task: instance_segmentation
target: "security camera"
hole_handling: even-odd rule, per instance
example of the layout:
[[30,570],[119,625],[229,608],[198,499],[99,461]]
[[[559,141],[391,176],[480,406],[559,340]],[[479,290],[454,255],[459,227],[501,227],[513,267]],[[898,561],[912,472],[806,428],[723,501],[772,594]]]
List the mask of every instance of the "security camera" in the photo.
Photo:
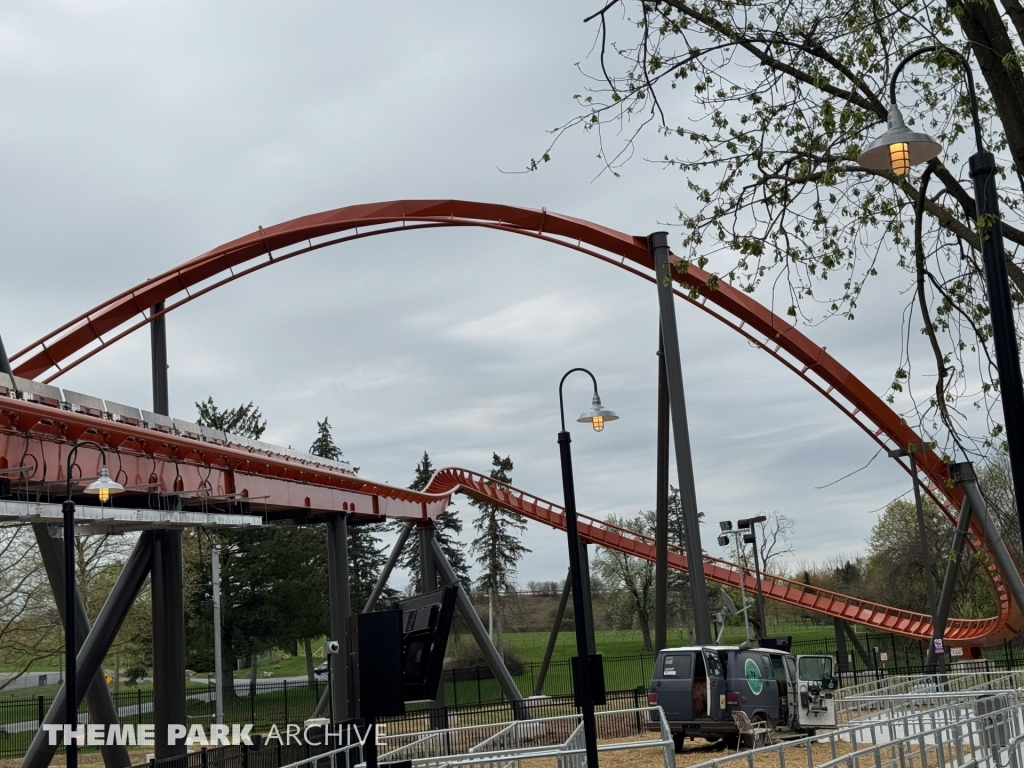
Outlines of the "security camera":
[[335,640],[328,640],[325,644],[325,649],[328,654],[336,654],[340,652],[340,643]]

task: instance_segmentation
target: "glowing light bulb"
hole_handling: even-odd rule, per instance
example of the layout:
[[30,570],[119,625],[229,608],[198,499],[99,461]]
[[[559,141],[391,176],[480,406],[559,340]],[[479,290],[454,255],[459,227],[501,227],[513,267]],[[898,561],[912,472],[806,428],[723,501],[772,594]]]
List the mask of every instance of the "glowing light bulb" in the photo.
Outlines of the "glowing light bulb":
[[907,174],[910,168],[909,145],[906,143],[897,143],[889,145],[890,160],[893,173],[899,176]]
[[604,417],[600,415],[596,415],[592,417],[592,421],[593,429],[597,432],[603,431],[604,425]]
[[104,487],[99,489],[98,496],[100,502],[105,503],[109,500],[110,492],[108,488]]

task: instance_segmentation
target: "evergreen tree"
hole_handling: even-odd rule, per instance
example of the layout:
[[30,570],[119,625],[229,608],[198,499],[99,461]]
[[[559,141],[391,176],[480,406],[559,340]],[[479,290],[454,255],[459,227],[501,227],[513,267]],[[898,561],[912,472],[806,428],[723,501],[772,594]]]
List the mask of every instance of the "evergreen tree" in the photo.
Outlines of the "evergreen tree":
[[[380,529],[383,523],[362,524],[350,521],[348,529],[348,548],[350,591],[351,603],[354,611],[361,611],[368,599],[387,559],[378,537],[373,533]],[[328,417],[321,422],[317,422],[317,436],[310,448],[309,454],[337,461],[342,460],[343,453],[334,442]],[[385,594],[386,599],[396,594],[392,591]]]
[[[454,510],[449,509],[439,515],[435,522],[435,538],[465,589],[470,590],[471,580],[461,544],[456,537],[463,531],[463,524]],[[421,590],[420,554],[417,538],[410,535],[398,564],[411,572],[413,590],[417,593]],[[435,470],[428,453],[424,451],[423,457],[415,469],[413,482],[408,487],[412,490],[421,491],[426,487]],[[405,524],[396,520],[394,528],[399,529]]]
[[[482,572],[477,581],[479,589],[493,600],[498,651],[502,651],[503,644],[502,617],[502,600],[516,591],[515,577],[519,560],[530,550],[521,543],[521,535],[526,528],[526,522],[519,516],[499,506],[482,501],[475,500],[470,503],[480,512],[473,522],[478,535],[470,547]],[[492,458],[491,483],[500,486],[511,484],[511,474],[513,463],[510,457],[502,458],[495,452]]]
[[208,397],[205,403],[196,402],[198,416],[197,423],[235,435],[247,437],[258,440],[266,430],[267,423],[258,409],[251,400],[249,404],[223,410],[219,409],[214,403],[212,397]]

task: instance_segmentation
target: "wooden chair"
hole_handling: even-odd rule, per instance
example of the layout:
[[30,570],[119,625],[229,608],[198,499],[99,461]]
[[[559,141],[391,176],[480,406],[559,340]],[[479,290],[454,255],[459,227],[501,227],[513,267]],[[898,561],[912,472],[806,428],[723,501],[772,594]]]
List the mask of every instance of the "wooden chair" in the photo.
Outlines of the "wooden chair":
[[773,741],[770,728],[767,722],[763,721],[752,722],[747,714],[742,711],[732,711],[732,717],[738,729],[739,735],[737,742],[737,753],[742,745],[744,737],[749,737],[751,749],[755,749],[760,746],[767,746],[772,745]]

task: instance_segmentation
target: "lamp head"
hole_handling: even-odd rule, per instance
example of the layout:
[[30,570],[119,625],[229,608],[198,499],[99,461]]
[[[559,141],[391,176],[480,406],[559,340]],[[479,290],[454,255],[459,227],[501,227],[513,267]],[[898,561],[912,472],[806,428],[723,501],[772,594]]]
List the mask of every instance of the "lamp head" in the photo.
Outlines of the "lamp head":
[[901,113],[896,104],[891,104],[888,115],[888,127],[885,133],[870,143],[858,158],[858,164],[867,169],[874,170],[891,171],[898,176],[907,174],[911,166],[925,163],[938,156],[942,148],[938,141],[926,134],[914,132],[908,129]]
[[98,496],[101,503],[108,501],[111,494],[121,493],[125,490],[123,486],[111,479],[106,466],[102,466],[100,477],[85,488],[84,493]]
[[732,531],[733,525],[731,521],[725,520],[727,521],[720,521],[719,525],[722,532]]
[[756,534],[752,532],[743,535],[743,542],[746,544],[752,544],[756,542]]
[[723,534],[718,536],[717,540],[719,545],[724,547],[729,545],[729,536]]
[[576,421],[580,423],[591,423],[595,431],[599,432],[603,430],[605,422],[613,421],[619,418],[616,413],[603,407],[601,401],[599,394],[595,392],[592,402],[592,406],[590,410],[580,416]]

